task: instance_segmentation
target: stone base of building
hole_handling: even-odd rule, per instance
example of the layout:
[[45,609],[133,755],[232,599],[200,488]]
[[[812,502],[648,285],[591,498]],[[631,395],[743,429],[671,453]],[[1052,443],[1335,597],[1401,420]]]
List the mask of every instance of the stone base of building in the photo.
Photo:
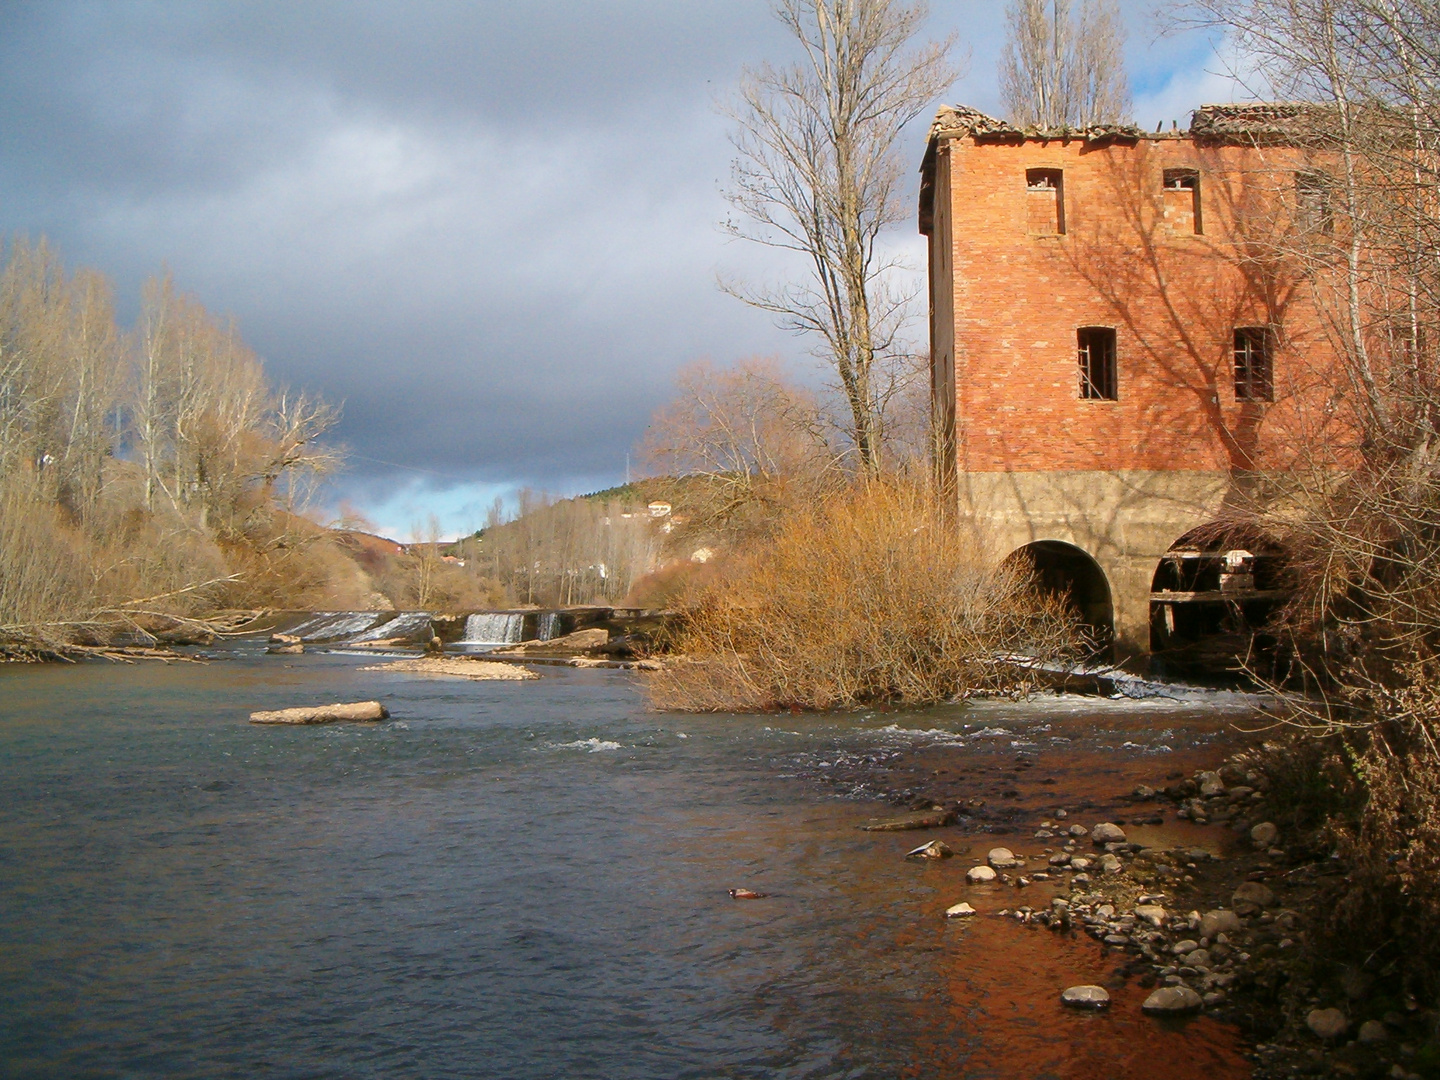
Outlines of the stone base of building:
[[[1086,580],[1076,596],[1086,620],[1099,627],[1108,613],[1117,662],[1142,662],[1150,651],[1152,587],[1163,556],[1188,532],[1217,520],[1232,482],[1228,473],[1211,471],[1137,471],[961,472],[956,483],[961,516],[986,548],[1004,557],[1029,549],[1041,570],[1063,576],[1067,563]],[[1093,570],[1082,565],[1083,556],[1093,563]],[[1100,595],[1099,580],[1103,580],[1105,596]]]

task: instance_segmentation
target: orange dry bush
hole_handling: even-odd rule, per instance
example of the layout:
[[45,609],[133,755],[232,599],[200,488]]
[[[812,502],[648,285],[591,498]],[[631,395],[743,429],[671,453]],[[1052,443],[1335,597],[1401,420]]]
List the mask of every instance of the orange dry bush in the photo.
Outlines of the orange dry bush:
[[653,678],[648,690],[656,708],[701,711],[819,710],[870,704],[928,704],[985,691],[1022,690],[1028,669],[1014,663],[1015,654],[1058,660],[1078,653],[1083,643],[1078,627],[1060,604],[1037,593],[1024,569],[999,565],[943,518],[923,488],[871,482],[784,519],[769,539],[729,562],[725,578],[692,596],[677,647],[684,657]]

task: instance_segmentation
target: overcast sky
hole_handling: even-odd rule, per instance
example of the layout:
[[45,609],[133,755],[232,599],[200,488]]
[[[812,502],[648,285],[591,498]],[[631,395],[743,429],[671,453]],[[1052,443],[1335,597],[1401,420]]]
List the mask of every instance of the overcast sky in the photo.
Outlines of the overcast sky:
[[[477,528],[490,501],[524,485],[570,494],[622,481],[627,457],[679,367],[703,357],[722,364],[759,352],[805,365],[809,346],[715,288],[717,271],[771,279],[787,269],[775,254],[728,240],[718,229],[731,153],[715,103],[733,90],[743,65],[790,58],[793,49],[763,0],[605,0],[473,2],[11,2],[0,0],[0,233],[50,237],[70,266],[92,265],[113,277],[125,319],[133,318],[141,281],[166,267],[212,311],[233,315],[275,380],[344,403],[338,439],[350,449],[349,467],[327,496],[335,506],[344,498],[392,535],[436,512],[448,533]],[[1158,38],[1148,1],[1121,0],[1129,29],[1127,54],[1138,123],[1185,122],[1196,105],[1235,97],[1208,36],[1195,32]],[[936,38],[957,30],[971,62],[946,99],[998,112],[995,60],[1004,36],[1002,0],[935,0],[930,24]],[[924,247],[910,222],[889,241],[919,264]],[[905,149],[918,168],[928,117],[909,131]]]

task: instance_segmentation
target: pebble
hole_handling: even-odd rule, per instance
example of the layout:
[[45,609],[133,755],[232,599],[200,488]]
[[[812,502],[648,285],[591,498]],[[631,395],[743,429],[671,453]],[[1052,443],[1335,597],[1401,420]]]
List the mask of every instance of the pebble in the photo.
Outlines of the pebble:
[[1053,816],[1058,820],[1065,820],[1068,816],[1068,811],[1062,808],[1057,810]]
[[1101,845],[1114,842],[1125,842],[1127,834],[1117,825],[1107,822],[1098,824],[1091,831],[1091,838],[1093,842]]
[[1068,831],[1071,836],[1078,837],[1083,837],[1090,831],[1082,825],[1076,824],[1070,826]]
[[1075,856],[1070,859],[1069,864],[1075,871],[1086,871],[1091,867],[1093,860],[1084,856]]
[[1203,968],[1208,970],[1212,965],[1212,961],[1210,952],[1204,948],[1200,948],[1188,953],[1185,958],[1185,963],[1190,966],[1199,969]]
[[1102,1009],[1108,1007],[1110,1003],[1110,996],[1104,988],[1096,985],[1079,985],[1070,987],[1063,991],[1061,995],[1062,1003],[1075,1008]]
[[987,862],[996,869],[1010,869],[1018,866],[1018,860],[1010,849],[1002,847],[997,847],[988,851]]
[[1119,873],[1123,868],[1123,864],[1117,855],[1107,853],[1100,858],[1099,863],[1099,867],[1102,872],[1106,874],[1112,874]]
[[961,902],[946,909],[945,914],[946,918],[968,917],[976,914],[976,910],[969,904],[965,902]]
[[974,866],[967,871],[966,879],[969,884],[976,884],[992,882],[997,878],[996,870],[988,866]]
[[1257,824],[1250,829],[1250,837],[1256,848],[1269,848],[1274,844],[1278,836],[1278,827],[1273,823],[1268,821]]
[[1361,1043],[1370,1044],[1388,1041],[1388,1032],[1384,1024],[1380,1021],[1372,1019],[1364,1022],[1359,1029],[1357,1037]]
[[1135,788],[1133,793],[1135,798],[1143,800],[1149,800],[1155,798],[1157,794],[1156,789],[1144,784],[1140,784]]
[[1185,986],[1173,985],[1156,989],[1145,1000],[1142,1005],[1142,1011],[1150,1013],[1179,1013],[1195,1011],[1203,1007],[1203,999],[1193,990]]
[[1058,852],[1049,857],[1049,864],[1053,866],[1061,866],[1071,862],[1071,854],[1064,852]]
[[1178,956],[1186,954],[1199,948],[1198,942],[1190,939],[1184,939],[1174,944],[1171,949],[1172,953]]
[[1306,1016],[1306,1026],[1319,1038],[1326,1041],[1331,1041],[1343,1036],[1348,1029],[1349,1023],[1343,1012],[1337,1008],[1314,1009]]

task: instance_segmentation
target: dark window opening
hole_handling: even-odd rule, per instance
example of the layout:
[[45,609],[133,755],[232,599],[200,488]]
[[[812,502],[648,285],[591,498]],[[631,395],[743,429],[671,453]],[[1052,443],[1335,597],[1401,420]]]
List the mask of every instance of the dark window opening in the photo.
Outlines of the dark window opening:
[[1057,169],[1031,169],[1026,171],[1027,203],[1027,228],[1030,233],[1036,235],[1052,235],[1065,233],[1062,171]]
[[1273,401],[1273,361],[1274,331],[1268,327],[1237,328],[1234,333],[1235,389],[1236,399],[1240,401]]
[[1080,375],[1080,398],[1090,400],[1118,400],[1118,385],[1115,329],[1104,327],[1083,327],[1077,331]]
[[1334,224],[1332,178],[1326,174],[1318,171],[1303,171],[1295,174],[1298,220],[1299,226],[1306,231],[1333,234]]
[[1200,178],[1197,170],[1184,168],[1164,169],[1163,184],[1165,204],[1165,215],[1178,231],[1201,234]]

